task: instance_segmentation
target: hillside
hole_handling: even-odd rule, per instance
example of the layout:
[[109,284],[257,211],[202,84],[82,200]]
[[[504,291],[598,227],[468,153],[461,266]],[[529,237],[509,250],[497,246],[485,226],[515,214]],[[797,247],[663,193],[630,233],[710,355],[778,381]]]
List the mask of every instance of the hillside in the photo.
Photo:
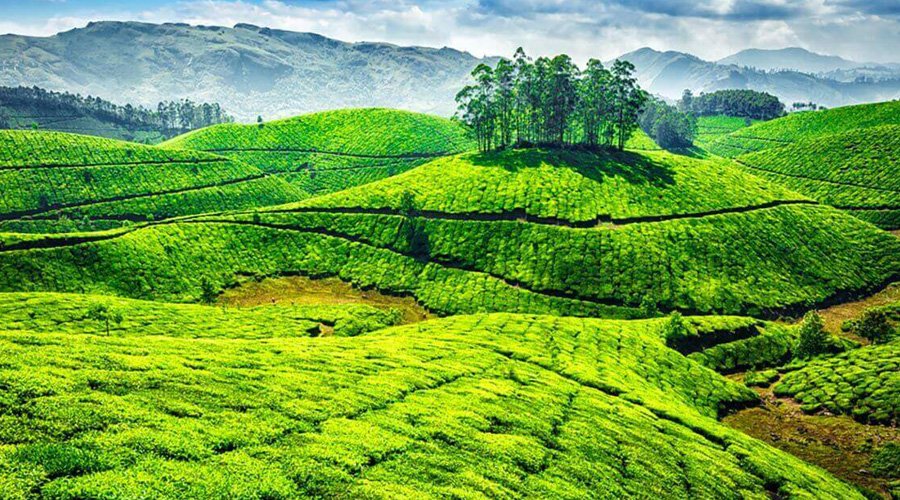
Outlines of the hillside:
[[423,163],[429,159],[473,149],[474,144],[463,127],[449,120],[429,115],[389,109],[368,108],[321,112],[255,125],[223,124],[191,132],[166,142],[163,147],[209,151],[253,165],[268,173],[275,174],[304,191],[315,194],[333,192],[398,174]]
[[900,229],[900,138],[900,125],[887,125],[859,129],[798,141],[787,145],[738,156],[735,160],[757,174],[823,203],[843,209],[854,215],[886,229]]
[[690,89],[696,93],[728,89],[748,89],[771,93],[786,103],[811,101],[829,107],[890,100],[900,96],[900,81],[893,72],[886,78],[874,82],[840,81],[795,71],[764,71],[733,64],[722,64],[703,60],[691,54],[671,51],[661,52],[646,47],[636,51],[621,55],[619,59],[628,60],[636,66],[638,80],[643,89],[670,99],[679,99],[684,89]]
[[12,61],[0,66],[0,86],[40,85],[50,90],[114,97],[118,104],[130,103],[152,106],[161,101],[186,98],[199,102],[218,102],[240,121],[254,121],[259,114],[269,120],[318,110],[365,106],[389,106],[449,116],[455,111],[454,95],[466,80],[469,72],[483,60],[449,48],[401,47],[384,43],[347,43],[314,34],[278,30],[238,23],[233,28],[179,24],[152,24],[133,22],[92,22],[85,27],[46,37],[0,35],[0,61]]
[[303,198],[304,193],[275,177],[269,176],[254,167],[219,156],[198,152],[167,150],[101,138],[54,132],[16,131],[0,131],[0,220],[6,230],[22,231],[32,227],[38,232],[54,232],[53,221],[63,218],[76,221],[86,229],[95,228],[90,221],[127,221],[158,220],[176,216],[277,204]]
[[843,107],[822,111],[793,113],[783,118],[755,124],[749,127],[738,130],[715,141],[708,148],[711,152],[726,157],[733,157],[752,152],[786,145],[799,140],[811,140],[817,137],[846,132],[857,129],[885,125],[900,125],[900,100],[880,103]]
[[716,61],[720,64],[752,67],[761,70],[779,70],[786,69],[815,74],[837,70],[847,70],[863,66],[862,64],[839,57],[819,54],[797,47],[790,47],[777,50],[747,49]]
[[[0,485],[4,497],[93,497],[150,495],[158,498],[263,496],[267,498],[402,496],[442,497],[465,494],[483,496],[585,497],[602,490],[622,496],[663,495],[670,497],[812,496],[818,498],[863,498],[854,489],[821,470],[717,422],[716,416],[728,408],[753,403],[754,393],[665,347],[658,321],[612,321],[499,314],[457,317],[376,331],[354,338],[247,338],[216,327],[217,319],[187,318],[207,322],[213,330],[209,338],[193,339],[181,335],[181,315],[167,314],[147,333],[137,324],[108,338],[75,313],[63,334],[50,325],[26,324],[24,330],[0,332],[0,348],[10,354],[5,363],[3,407],[29,408],[27,413],[5,416],[4,447],[0,449]],[[25,298],[23,317],[47,315],[39,295]],[[238,331],[257,329],[253,315],[244,315]],[[120,302],[121,312],[127,319],[140,304]]]
[[216,104],[196,104],[188,101],[172,102],[161,102],[149,109],[131,105],[119,106],[98,97],[84,97],[67,93],[50,92],[37,87],[0,87],[0,129],[19,129],[48,130],[91,135],[151,144],[159,142],[185,132],[213,124],[234,121]]
[[[741,171],[721,160],[695,160],[662,152],[624,152],[609,157],[518,151],[491,155],[469,154],[439,159],[398,176],[305,202],[253,212],[208,216],[72,240],[64,238],[10,242],[0,256],[0,288],[7,290],[91,291],[145,298],[192,299],[198,297],[203,277],[223,287],[236,275],[303,274],[317,276],[338,276],[357,285],[416,297],[425,307],[442,314],[500,311],[632,318],[653,309],[766,315],[869,290],[900,274],[900,241],[890,235]],[[571,204],[558,204],[560,191]]]

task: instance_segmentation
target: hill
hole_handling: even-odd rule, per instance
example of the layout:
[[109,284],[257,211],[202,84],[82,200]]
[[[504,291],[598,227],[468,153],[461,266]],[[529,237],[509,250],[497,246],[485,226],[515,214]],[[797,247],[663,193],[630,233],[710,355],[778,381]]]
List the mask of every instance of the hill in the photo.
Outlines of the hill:
[[736,160],[757,174],[819,201],[845,210],[854,215],[886,229],[900,229],[900,125],[883,125],[802,140],[786,145],[737,156]]
[[391,176],[421,164],[434,157],[457,153],[475,148],[465,128],[453,121],[429,115],[389,109],[367,108],[321,112],[255,125],[222,124],[185,134],[164,143],[163,147],[199,150],[213,152],[253,165],[268,173],[277,175],[306,192],[317,194],[332,192]]
[[[654,309],[768,315],[871,290],[900,274],[900,240],[831,208],[820,206],[719,160],[694,160],[662,152],[626,152],[610,156],[570,153],[555,156],[538,150],[484,155],[471,154],[439,159],[398,176],[296,205],[147,225],[90,237],[10,240],[0,255],[0,288],[6,290],[90,291],[144,298],[193,299],[199,296],[203,279],[225,287],[238,275],[305,274],[315,276],[338,276],[357,285],[415,297],[430,310],[443,314],[499,311],[625,317],[653,314]],[[560,205],[560,191],[573,203]]]
[[865,65],[839,57],[815,53],[798,47],[789,47],[775,50],[753,49],[746,49],[732,55],[716,61],[719,64],[751,67],[762,70],[794,70],[806,73],[820,73],[838,70],[847,70]]
[[278,30],[243,24],[227,27],[127,22],[91,22],[87,26],[46,37],[0,35],[0,60],[15,62],[0,66],[0,86],[33,85],[36,81],[49,90],[116,97],[117,102],[154,106],[157,102],[185,98],[200,102],[218,102],[240,121],[250,122],[260,115],[268,119],[327,109],[366,106],[389,106],[450,116],[455,110],[454,94],[466,82],[469,72],[483,60],[449,48],[402,47],[384,43],[347,43],[314,34]]
[[843,107],[821,111],[793,113],[785,117],[755,124],[749,127],[738,130],[721,138],[710,145],[709,150],[716,154],[727,157],[733,157],[752,152],[785,145],[800,140],[809,140],[821,136],[846,132],[856,129],[885,125],[900,125],[900,100],[887,102]]
[[223,157],[201,152],[168,150],[101,138],[54,132],[16,131],[0,131],[0,220],[6,230],[22,231],[53,232],[54,221],[62,218],[74,221],[82,229],[96,228],[91,222],[157,220],[178,216],[283,203],[302,198],[305,194],[279,179],[268,175],[254,167]]
[[747,89],[767,92],[776,96],[783,102],[787,103],[811,101],[829,107],[844,106],[853,104],[891,100],[900,96],[900,80],[892,69],[888,77],[874,81],[842,81],[795,71],[764,71],[732,64],[720,64],[703,60],[693,55],[674,51],[661,52],[648,48],[643,48],[623,55],[618,58],[629,61],[636,65],[636,74],[641,87],[653,93],[672,99],[680,98],[684,89],[690,89],[696,93],[728,89]]
[[181,133],[212,124],[233,121],[217,104],[196,104],[189,101],[171,102],[160,102],[151,109],[131,105],[119,106],[99,98],[46,91],[37,87],[0,87],[0,129],[23,129],[50,130],[98,136],[144,143],[157,143]]
[[[166,313],[149,334],[138,325],[108,338],[74,314],[64,333],[28,322],[24,330],[0,332],[0,348],[10,354],[4,367],[2,408],[28,408],[27,413],[4,415],[4,446],[0,451],[0,485],[4,497],[94,497],[119,496],[268,498],[392,496],[487,496],[584,497],[601,490],[624,496],[661,495],[672,497],[810,496],[820,498],[863,498],[852,488],[819,469],[716,422],[721,411],[755,402],[755,394],[665,347],[658,321],[616,321],[499,314],[457,317],[376,331],[354,338],[243,338],[215,328],[216,319],[190,318],[186,321],[207,321],[214,329],[210,338],[194,339],[181,335],[181,315]],[[46,309],[19,295],[24,301],[23,317],[46,315]],[[240,331],[257,329],[253,315],[244,315]],[[126,318],[141,304],[119,303]]]

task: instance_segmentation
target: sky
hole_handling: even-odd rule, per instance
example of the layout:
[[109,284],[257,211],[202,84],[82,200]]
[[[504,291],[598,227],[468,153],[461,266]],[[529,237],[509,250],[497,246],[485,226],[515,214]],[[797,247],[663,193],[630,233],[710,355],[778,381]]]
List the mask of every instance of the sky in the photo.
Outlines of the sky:
[[688,52],[712,61],[746,48],[780,48],[794,46],[863,62],[900,62],[900,0],[459,0],[125,0],[121,1],[77,0],[0,0],[0,33],[47,36],[99,20],[166,22],[227,26],[242,23],[298,31],[313,32],[346,41],[384,41],[398,44],[456,48],[477,55],[510,55],[520,45],[531,55],[570,54],[578,63],[594,57],[606,60],[642,47]]

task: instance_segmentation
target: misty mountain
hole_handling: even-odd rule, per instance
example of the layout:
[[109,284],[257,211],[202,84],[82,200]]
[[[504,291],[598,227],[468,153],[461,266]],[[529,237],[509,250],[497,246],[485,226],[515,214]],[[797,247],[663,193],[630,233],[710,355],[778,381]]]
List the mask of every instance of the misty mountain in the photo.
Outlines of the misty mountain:
[[[696,93],[728,89],[749,89],[768,92],[778,97],[785,103],[812,101],[828,107],[896,99],[900,96],[900,75],[893,75],[889,67],[885,66],[888,72],[882,79],[859,81],[849,71],[857,71],[853,69],[832,68],[832,72],[842,74],[845,78],[832,78],[793,70],[761,70],[744,65],[753,59],[736,54],[726,59],[743,61],[742,65],[717,63],[703,60],[693,55],[673,51],[661,52],[648,48],[643,48],[619,57],[633,63],[636,68],[636,75],[641,86],[652,93],[671,99],[678,99],[684,89],[690,89]],[[824,63],[825,59],[809,59]],[[756,52],[743,51],[752,54]]]
[[130,103],[151,106],[160,101],[186,98],[202,102],[218,102],[239,120],[250,121],[261,115],[268,119],[339,107],[388,106],[449,116],[455,111],[454,96],[470,72],[483,59],[449,48],[402,47],[385,43],[346,43],[310,33],[299,33],[239,24],[233,28],[127,22],[93,22],[86,27],[63,32],[50,37],[0,36],[0,85],[23,85],[103,97],[121,104]]
[[863,64],[841,58],[842,57],[818,54],[798,47],[793,47],[775,50],[755,49],[746,49],[716,62],[721,65],[728,65],[745,66],[763,70],[792,70],[813,74],[839,70],[846,70],[862,66]]

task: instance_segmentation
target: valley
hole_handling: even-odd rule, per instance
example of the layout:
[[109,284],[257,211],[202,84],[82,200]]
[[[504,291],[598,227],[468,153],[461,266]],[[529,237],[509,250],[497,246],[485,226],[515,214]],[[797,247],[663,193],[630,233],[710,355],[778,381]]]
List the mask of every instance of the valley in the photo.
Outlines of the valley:
[[[788,113],[772,95],[739,91],[702,98],[722,102],[720,115],[655,100],[637,85],[635,68],[622,60],[607,68],[593,58],[582,71],[567,55],[531,59],[521,51],[511,60],[490,60],[456,96],[460,111],[453,119],[383,107],[336,109],[253,123],[215,123],[153,145],[50,130],[0,130],[0,499],[241,498],[896,498],[900,493],[900,285],[900,142],[898,101]],[[260,34],[281,47],[300,42],[298,35],[244,25],[231,30],[205,28],[204,37],[236,37],[248,45]],[[100,24],[88,31],[124,30],[155,37],[150,26]],[[333,45],[333,54],[365,50],[363,44]],[[166,30],[188,36],[195,28],[168,26]],[[283,71],[257,53],[270,72]]]

